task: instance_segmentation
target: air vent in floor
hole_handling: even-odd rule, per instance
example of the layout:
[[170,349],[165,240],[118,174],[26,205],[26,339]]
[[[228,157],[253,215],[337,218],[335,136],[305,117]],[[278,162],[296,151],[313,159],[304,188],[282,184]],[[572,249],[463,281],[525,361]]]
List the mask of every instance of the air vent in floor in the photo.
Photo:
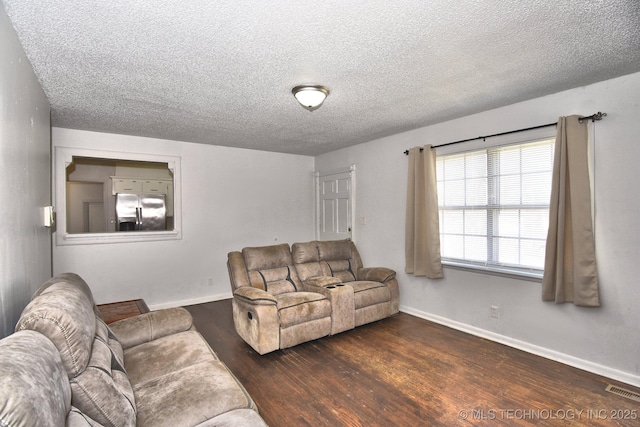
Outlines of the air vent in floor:
[[636,401],[640,402],[640,394],[637,393],[632,391],[628,390],[609,384],[606,388],[605,390],[614,394]]

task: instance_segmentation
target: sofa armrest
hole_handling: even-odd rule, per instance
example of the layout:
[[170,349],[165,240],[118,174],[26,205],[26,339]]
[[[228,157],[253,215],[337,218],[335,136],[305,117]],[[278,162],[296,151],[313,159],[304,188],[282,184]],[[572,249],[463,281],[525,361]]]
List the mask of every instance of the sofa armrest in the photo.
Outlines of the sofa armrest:
[[122,345],[123,349],[132,347],[170,335],[190,330],[195,330],[191,314],[184,308],[179,307],[149,312],[112,323],[108,325]]
[[371,268],[363,268],[358,270],[357,275],[357,280],[364,280],[381,282],[385,282],[391,279],[395,278],[396,272],[392,269],[381,267],[373,267]]
[[316,276],[308,279],[303,282],[303,286],[316,287],[325,287],[331,285],[335,285],[341,283],[341,281],[339,278],[330,276]]
[[339,278],[335,277],[327,276],[316,276],[306,280],[302,282],[302,290],[308,292],[318,293],[323,295],[331,301],[334,296],[335,292],[338,287],[342,288],[344,286]]
[[228,271],[231,282],[231,286],[232,290],[234,290],[244,286],[250,286],[250,281],[248,276],[247,269],[242,253],[237,251],[228,253],[227,263]]
[[234,298],[237,298],[245,302],[256,305],[276,305],[277,299],[272,295],[264,290],[248,286],[243,286],[238,288],[233,292]]

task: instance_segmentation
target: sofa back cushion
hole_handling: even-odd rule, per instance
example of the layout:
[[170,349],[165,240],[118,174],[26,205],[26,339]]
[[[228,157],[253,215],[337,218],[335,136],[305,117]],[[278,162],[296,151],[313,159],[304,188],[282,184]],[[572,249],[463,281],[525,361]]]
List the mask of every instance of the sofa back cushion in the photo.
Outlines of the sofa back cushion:
[[291,264],[291,257],[289,245],[285,243],[277,245],[257,247],[247,247],[242,249],[242,252],[246,265],[248,271],[257,270],[263,270],[286,266]]
[[317,241],[294,243],[292,246],[292,258],[297,273],[300,280],[305,281],[311,277],[326,276],[330,275],[330,271],[320,261],[320,255],[318,250]]
[[122,348],[108,328],[101,320],[97,319],[95,336],[90,360],[85,370],[70,380],[72,393],[72,404],[84,413],[105,426],[136,426],[136,409],[133,390],[124,367],[124,360]]
[[339,278],[343,283],[351,282],[356,280],[355,274],[351,267],[351,263],[349,259],[345,260],[335,260],[326,262],[331,272],[331,276]]
[[291,272],[292,268],[288,266],[278,268],[250,271],[249,274],[250,281],[253,287],[258,287],[266,291],[275,296],[284,293],[291,292],[295,292],[297,289],[292,277]]
[[15,330],[33,330],[45,335],[57,348],[71,386],[72,402],[75,407],[96,421],[106,426],[135,425],[136,420],[135,403],[131,386],[124,368],[122,348],[101,318],[95,314],[95,305],[90,290],[84,281],[72,280],[67,281],[64,276],[46,283],[37,292],[20,317]]
[[292,255],[294,263],[300,279],[304,281],[312,277],[323,276],[332,276],[338,278],[343,282],[350,282],[356,280],[356,268],[352,263],[353,257],[354,247],[350,241],[346,240],[338,240],[334,241],[315,241],[303,243],[294,243],[292,246]]
[[94,309],[94,313],[100,317],[101,315],[99,310],[95,304],[92,293],[89,286],[86,282],[82,277],[75,273],[62,273],[53,277],[43,284],[34,294],[31,299],[33,299],[39,295],[45,290],[52,285],[56,283],[62,282],[66,282],[71,284],[78,290],[84,293],[90,301]]
[[260,247],[248,247],[243,249],[242,253],[246,267],[248,272],[248,276],[251,286],[265,290],[273,295],[277,295],[288,292],[294,292],[300,289],[298,277],[292,264],[290,248],[288,244],[275,245]]
[[340,278],[343,282],[347,282],[357,280],[357,273],[363,266],[361,258],[357,249],[353,241],[347,240],[338,240],[334,241],[322,241],[318,242],[318,250],[321,259],[326,262],[330,269],[332,276]]
[[99,423],[89,417],[78,409],[72,406],[67,416],[66,427],[105,427]]
[[64,281],[60,281],[46,286],[45,290],[38,291],[22,313],[15,330],[32,330],[42,333],[55,345],[59,352],[64,366],[69,378],[73,378],[81,373],[89,362],[95,331],[96,318],[91,300],[85,292],[79,289],[72,283]]
[[294,264],[319,263],[320,259],[320,255],[318,250],[317,241],[312,241],[308,242],[300,242],[292,244],[292,257]]
[[333,241],[318,241],[317,243],[319,255],[320,259],[326,261],[345,260],[349,260],[351,257],[351,248],[350,241],[346,240],[337,240]]
[[72,284],[76,290],[83,292],[87,297],[92,305],[94,304],[93,296],[89,286],[86,282],[82,277],[75,273],[68,273],[59,274],[51,278],[42,285],[40,287],[34,294],[31,299],[33,299],[41,294],[52,285],[60,282],[64,282]]
[[0,341],[0,425],[17,426],[63,426],[70,408],[71,392],[67,375],[56,347],[42,334],[32,331],[21,331],[7,337]]

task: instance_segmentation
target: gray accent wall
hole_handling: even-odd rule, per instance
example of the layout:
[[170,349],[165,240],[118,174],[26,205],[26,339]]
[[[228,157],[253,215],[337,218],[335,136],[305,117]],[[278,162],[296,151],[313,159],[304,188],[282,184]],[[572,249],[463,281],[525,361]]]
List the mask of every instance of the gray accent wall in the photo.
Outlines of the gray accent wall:
[[51,205],[50,150],[50,106],[2,5],[0,9],[0,339],[12,333],[19,316],[35,290],[51,276],[51,230],[44,227],[41,212],[43,206]]
[[[315,157],[315,170],[330,170],[356,164],[358,176],[355,231],[357,245],[366,266],[382,265],[396,270],[400,286],[401,310],[427,319],[635,385],[640,386],[639,334],[640,312],[638,305],[640,298],[638,248],[640,200],[638,194],[640,147],[638,140],[640,133],[640,72],[422,128]],[[431,280],[404,273],[404,235],[408,157],[402,153],[408,148],[430,144],[434,145],[554,122],[561,116],[576,114],[590,115],[599,111],[609,113],[605,119],[595,124],[593,155],[596,253],[602,306],[598,308],[577,307],[571,304],[558,305],[541,301],[541,283],[445,267],[443,280]],[[498,306],[499,318],[491,318],[491,306]],[[359,221],[366,216],[366,224]]]
[[[228,252],[239,250],[246,246],[259,246],[312,240],[314,236],[314,194],[313,157],[193,143],[52,127],[53,157],[59,161],[59,148],[115,152],[125,154],[173,156],[181,159],[180,191],[182,215],[182,239],[145,242],[95,242],[91,244],[54,245],[54,274],[70,271],[79,274],[88,282],[98,304],[131,299],[143,298],[152,310],[169,306],[186,305],[232,297],[226,263]],[[65,180],[56,173],[53,180]],[[55,192],[61,187],[54,184]]]

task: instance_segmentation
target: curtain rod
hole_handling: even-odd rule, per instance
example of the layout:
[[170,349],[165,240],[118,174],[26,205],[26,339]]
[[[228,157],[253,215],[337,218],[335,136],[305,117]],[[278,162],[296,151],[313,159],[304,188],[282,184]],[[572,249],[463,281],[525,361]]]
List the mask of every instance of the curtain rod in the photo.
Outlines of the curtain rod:
[[[548,127],[557,125],[557,122],[551,123],[527,128],[503,132],[490,135],[466,139],[442,144],[431,147],[432,149],[461,143],[466,142],[494,137],[506,135],[516,133]],[[607,113],[598,112],[589,116],[581,117],[579,120],[581,124],[584,120],[591,120],[593,123],[597,120],[602,120],[604,116],[607,116]],[[409,154],[409,150],[405,150],[403,154],[407,155]],[[420,148],[420,152],[422,152],[424,148]]]

